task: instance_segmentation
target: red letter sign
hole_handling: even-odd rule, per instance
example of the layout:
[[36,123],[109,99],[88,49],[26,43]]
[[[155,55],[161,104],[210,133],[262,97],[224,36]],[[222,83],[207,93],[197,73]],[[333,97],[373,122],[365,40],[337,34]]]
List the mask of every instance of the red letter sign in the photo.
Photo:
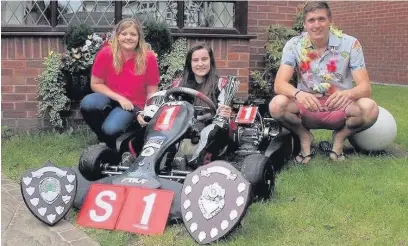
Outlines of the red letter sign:
[[256,116],[258,109],[258,107],[248,106],[243,106],[240,108],[235,121],[239,124],[253,124],[255,121]]
[[156,131],[165,130],[171,130],[173,125],[179,110],[180,110],[180,106],[163,106],[163,108],[155,124],[154,129]]
[[169,213],[173,199],[174,194],[172,191],[141,188],[133,187],[127,189],[127,197],[117,224],[116,229],[141,234],[146,234],[150,235],[163,233],[164,230],[167,223]]
[[89,190],[85,200],[78,217],[77,222],[79,225],[97,228],[108,229],[112,230],[115,228],[116,222],[120,213],[121,207],[125,199],[125,188],[120,186],[97,184],[92,184]]
[[114,230],[114,229],[143,234],[160,234],[164,232],[174,195],[174,192],[166,190],[160,190],[137,187],[119,186],[104,184],[92,184],[87,195],[76,222],[80,225],[90,227]]

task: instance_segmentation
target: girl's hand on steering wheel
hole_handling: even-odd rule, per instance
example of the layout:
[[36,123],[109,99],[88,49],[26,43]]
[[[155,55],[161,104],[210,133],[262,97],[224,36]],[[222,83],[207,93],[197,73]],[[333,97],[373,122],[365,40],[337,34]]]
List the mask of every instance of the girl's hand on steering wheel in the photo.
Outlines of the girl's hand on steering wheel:
[[218,111],[218,115],[222,117],[229,118],[230,118],[232,114],[232,110],[231,107],[230,107],[226,105],[220,105],[217,111]]

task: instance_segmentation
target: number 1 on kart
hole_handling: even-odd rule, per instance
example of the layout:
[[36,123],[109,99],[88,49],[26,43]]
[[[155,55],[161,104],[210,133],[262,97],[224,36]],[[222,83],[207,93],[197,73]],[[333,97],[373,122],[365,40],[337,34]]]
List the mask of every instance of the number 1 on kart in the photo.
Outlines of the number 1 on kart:
[[164,106],[158,118],[154,127],[154,130],[158,130],[156,131],[163,130],[168,130],[172,129],[172,127],[177,116],[178,112],[180,109],[180,107],[178,106]]
[[237,115],[236,118],[236,123],[241,124],[251,124],[255,122],[256,115],[258,111],[258,107],[248,106],[242,106],[239,110]]

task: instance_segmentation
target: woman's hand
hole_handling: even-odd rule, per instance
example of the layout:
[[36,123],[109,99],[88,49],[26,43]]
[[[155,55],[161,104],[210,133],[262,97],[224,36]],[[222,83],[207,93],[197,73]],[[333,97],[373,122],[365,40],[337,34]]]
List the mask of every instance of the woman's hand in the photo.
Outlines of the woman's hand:
[[218,115],[222,117],[229,118],[230,118],[232,114],[232,111],[231,107],[230,107],[226,105],[220,105],[218,109]]
[[125,97],[121,97],[118,101],[121,106],[124,110],[131,111],[134,109],[134,106],[132,102],[126,98]]
[[305,91],[300,91],[296,94],[295,99],[309,111],[314,112],[320,111],[322,107],[322,106],[316,96],[310,93],[304,92]]
[[137,120],[140,125],[140,126],[144,127],[148,125],[148,123],[144,121],[144,117],[143,112],[139,112],[141,113],[138,113],[137,118]]

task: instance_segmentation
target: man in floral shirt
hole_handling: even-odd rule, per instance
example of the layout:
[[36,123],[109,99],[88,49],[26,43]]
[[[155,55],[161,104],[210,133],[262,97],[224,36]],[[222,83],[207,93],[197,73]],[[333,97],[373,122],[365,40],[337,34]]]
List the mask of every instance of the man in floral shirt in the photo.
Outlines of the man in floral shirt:
[[[370,98],[371,94],[370,81],[366,70],[362,48],[358,40],[351,36],[344,34],[332,26],[331,12],[327,3],[323,2],[310,2],[304,6],[304,27],[306,32],[289,40],[284,47],[281,64],[275,79],[274,89],[278,95],[273,98],[269,107],[271,115],[300,138],[301,152],[296,158],[296,162],[307,164],[313,155],[311,147],[314,138],[309,129],[328,129],[333,130],[333,148],[329,155],[332,160],[344,160],[343,149],[345,139],[353,133],[366,129],[374,123],[378,115],[378,105]],[[298,76],[298,84],[296,88],[289,83],[295,70]]]

